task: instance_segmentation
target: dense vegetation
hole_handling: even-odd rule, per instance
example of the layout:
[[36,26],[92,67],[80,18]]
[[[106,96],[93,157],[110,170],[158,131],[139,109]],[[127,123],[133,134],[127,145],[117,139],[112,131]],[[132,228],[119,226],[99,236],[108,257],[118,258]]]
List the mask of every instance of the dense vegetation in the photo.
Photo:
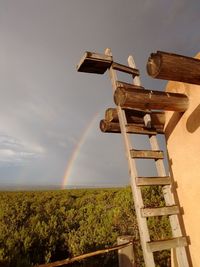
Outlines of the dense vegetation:
[[[118,189],[90,189],[36,192],[0,192],[0,266],[17,267],[25,267],[32,266],[38,263],[43,263],[63,259],[99,249],[115,245],[118,235],[132,235],[134,236],[137,261],[139,262],[138,266],[143,266],[142,261],[142,257],[136,220],[134,213],[134,207],[130,187]],[[148,223],[151,230],[151,238],[156,239],[170,237],[168,218],[161,218],[149,219]],[[83,261],[75,266],[80,266],[117,266],[117,253],[113,252]],[[158,195],[160,189],[155,187],[153,190],[144,189],[143,194],[147,196],[146,207],[153,201],[154,205],[163,205],[163,201]],[[169,252],[163,252],[155,255],[158,266],[168,266]],[[161,224],[162,230],[157,226]]]

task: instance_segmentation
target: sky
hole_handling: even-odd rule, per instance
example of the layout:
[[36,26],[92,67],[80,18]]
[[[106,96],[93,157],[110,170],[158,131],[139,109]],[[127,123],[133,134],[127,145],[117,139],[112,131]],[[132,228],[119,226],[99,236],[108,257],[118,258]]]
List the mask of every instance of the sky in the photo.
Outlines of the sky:
[[[200,2],[195,0],[79,0],[0,0],[0,153],[0,187],[6,185],[51,186],[58,186],[62,188],[70,186],[116,186],[127,185],[129,181],[128,168],[125,156],[123,141],[119,134],[102,134],[99,129],[99,122],[103,117],[106,109],[114,106],[110,81],[107,74],[100,75],[81,73],[76,72],[76,66],[85,51],[103,53],[106,47],[111,48],[115,62],[126,64],[128,55],[133,55],[138,69],[140,69],[142,86],[149,89],[164,90],[166,82],[153,79],[146,74],[146,64],[150,53],[159,50],[181,54],[188,56],[194,56],[200,49],[200,37],[199,33],[200,25]],[[144,166],[140,161],[139,168],[145,175],[154,171],[149,163]],[[134,143],[134,147],[138,149],[145,147],[147,141],[137,138]]]

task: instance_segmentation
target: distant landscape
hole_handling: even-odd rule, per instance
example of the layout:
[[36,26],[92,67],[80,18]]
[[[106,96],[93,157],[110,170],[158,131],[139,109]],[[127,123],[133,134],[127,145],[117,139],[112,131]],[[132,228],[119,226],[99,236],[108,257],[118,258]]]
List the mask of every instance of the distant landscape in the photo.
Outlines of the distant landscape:
[[[0,191],[0,266],[9,267],[27,267],[50,262],[67,258],[116,245],[117,237],[121,235],[133,235],[135,251],[138,266],[143,266],[143,260],[140,246],[139,237],[131,190],[128,186],[124,188],[103,188],[33,191],[7,191]],[[152,240],[169,237],[171,236],[169,224],[167,216],[148,220],[149,227]],[[117,252],[114,252],[95,257],[67,266],[118,266]],[[154,187],[150,190],[144,187],[143,193],[147,200],[144,206],[149,206],[150,203],[156,206],[163,206],[163,200],[159,196],[160,187]],[[169,261],[169,250],[155,255],[157,266],[170,266]],[[160,231],[158,225],[162,227]]]

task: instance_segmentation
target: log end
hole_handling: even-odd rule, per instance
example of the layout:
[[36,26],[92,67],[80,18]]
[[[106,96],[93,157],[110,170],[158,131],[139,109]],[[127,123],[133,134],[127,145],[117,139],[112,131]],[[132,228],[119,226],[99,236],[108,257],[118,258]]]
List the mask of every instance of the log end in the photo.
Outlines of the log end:
[[100,123],[100,125],[99,126],[101,131],[105,133],[119,133],[121,132],[119,123],[117,123],[109,122],[105,120],[101,120]]
[[105,112],[105,120],[109,122],[118,122],[119,120],[118,121],[118,116],[116,108],[108,108]]
[[146,67],[148,75],[149,75],[154,78],[155,78],[159,75],[161,63],[161,56],[159,54],[153,53],[152,53],[150,57],[148,59],[147,65]]
[[107,124],[105,120],[101,120],[99,124],[99,127],[102,132],[107,132],[107,127],[108,129]]
[[116,89],[114,95],[114,101],[117,106],[123,106],[124,102],[125,104],[126,96],[126,91],[122,88],[120,87]]

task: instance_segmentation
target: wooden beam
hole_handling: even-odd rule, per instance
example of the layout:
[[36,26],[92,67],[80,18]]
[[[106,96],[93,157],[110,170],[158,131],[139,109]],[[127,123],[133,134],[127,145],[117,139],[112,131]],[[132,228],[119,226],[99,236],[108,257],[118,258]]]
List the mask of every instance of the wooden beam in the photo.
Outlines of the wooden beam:
[[121,133],[120,127],[119,123],[113,122],[109,122],[105,120],[101,120],[99,126],[101,131],[107,133]]
[[134,88],[134,86],[130,86],[129,88],[123,88],[121,87],[117,88],[114,94],[114,100],[115,104],[121,106],[122,108],[139,109],[152,109],[167,110],[183,112],[187,110],[189,104],[189,100],[187,96],[185,94],[173,93],[164,92],[158,91],[154,91],[143,89],[139,90]]
[[[129,133],[137,134],[152,135],[156,135],[157,133],[162,134],[164,133],[163,129],[159,128],[148,128],[143,125],[145,124],[135,124],[131,123],[133,124],[127,124],[126,127],[126,132]],[[99,126],[101,131],[105,133],[121,133],[121,131],[119,123],[115,122],[110,122],[105,120],[101,120]]]
[[[155,111],[150,113],[143,112],[145,111],[130,109],[124,109],[126,117],[128,123],[144,123],[144,118],[146,114],[149,114],[151,118],[151,126],[154,127],[158,126],[160,127],[164,127],[165,123],[165,113],[163,112],[159,112]],[[105,120],[106,120],[110,122],[119,122],[117,110],[116,108],[108,108],[105,112]]]
[[157,53],[152,53],[149,58],[147,64],[147,72],[151,77],[159,79],[171,80],[176,81],[189,83],[196,84],[200,85],[200,60],[190,57],[186,57],[186,56],[169,53],[164,52],[160,51],[157,51]]
[[[125,112],[126,118],[128,123],[143,123],[143,118],[146,113],[142,111],[136,110],[124,110]],[[117,110],[116,108],[108,108],[105,112],[105,118],[107,121],[114,122],[119,122],[119,120]]]
[[112,68],[115,70],[123,72],[130,74],[134,75],[133,76],[133,77],[138,76],[139,76],[139,70],[135,68],[127,67],[129,66],[124,65],[114,62],[112,64]]

